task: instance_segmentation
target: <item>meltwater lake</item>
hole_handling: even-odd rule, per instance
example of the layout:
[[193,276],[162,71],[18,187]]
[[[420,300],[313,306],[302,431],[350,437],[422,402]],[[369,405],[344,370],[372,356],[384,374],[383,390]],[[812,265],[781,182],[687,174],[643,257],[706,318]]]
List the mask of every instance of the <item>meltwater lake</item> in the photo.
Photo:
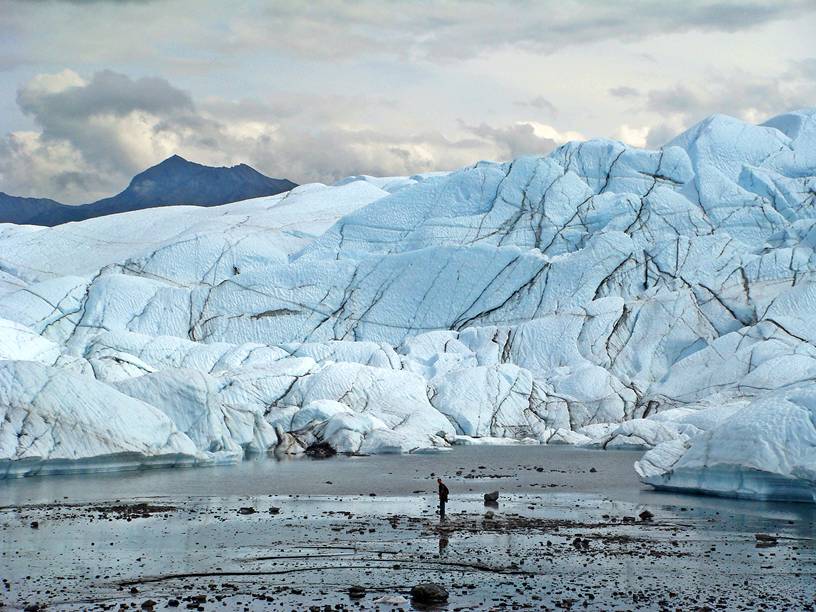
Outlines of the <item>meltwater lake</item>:
[[[410,588],[429,580],[445,586],[450,595],[446,609],[534,608],[631,609],[807,609],[816,599],[816,511],[812,505],[755,502],[657,492],[640,484],[631,466],[641,453],[538,446],[457,447],[446,453],[284,460],[257,458],[236,465],[105,474],[39,477],[0,482],[0,602],[10,609],[160,609],[177,606],[193,609],[411,609]],[[445,522],[436,515],[436,476],[442,476],[452,491]],[[498,506],[485,506],[483,494],[498,490]],[[646,509],[654,516],[643,520],[639,515]]]

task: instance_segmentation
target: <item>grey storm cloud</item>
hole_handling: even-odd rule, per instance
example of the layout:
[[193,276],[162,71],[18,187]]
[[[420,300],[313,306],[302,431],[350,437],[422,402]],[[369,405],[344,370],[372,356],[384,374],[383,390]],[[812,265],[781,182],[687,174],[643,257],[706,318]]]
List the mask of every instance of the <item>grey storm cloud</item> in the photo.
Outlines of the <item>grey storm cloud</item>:
[[42,91],[34,87],[23,87],[18,91],[17,101],[23,112],[35,115],[39,123],[45,126],[52,122],[57,122],[64,119],[79,119],[102,114],[110,114],[123,116],[137,110],[155,113],[193,110],[193,101],[189,94],[174,87],[165,79],[153,77],[145,77],[134,80],[125,75],[108,70],[96,72],[87,84],[77,85],[55,92]]

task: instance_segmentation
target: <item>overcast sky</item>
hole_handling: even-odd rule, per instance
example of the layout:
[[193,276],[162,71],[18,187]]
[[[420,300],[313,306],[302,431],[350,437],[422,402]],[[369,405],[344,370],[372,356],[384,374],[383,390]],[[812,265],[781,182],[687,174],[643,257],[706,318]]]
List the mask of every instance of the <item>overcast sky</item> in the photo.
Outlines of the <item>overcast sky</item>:
[[357,2],[201,0],[0,0],[0,192],[49,197],[74,204],[119,192],[136,173],[175,153],[202,163],[224,165],[246,162],[267,174],[300,182],[330,182],[351,174],[393,175],[459,167],[483,159],[509,159],[520,154],[545,153],[568,139],[609,136],[639,146],[658,146],[705,116],[719,111],[757,123],[786,110],[816,105],[816,3],[812,0],[770,1],[487,1],[410,2],[363,0]]

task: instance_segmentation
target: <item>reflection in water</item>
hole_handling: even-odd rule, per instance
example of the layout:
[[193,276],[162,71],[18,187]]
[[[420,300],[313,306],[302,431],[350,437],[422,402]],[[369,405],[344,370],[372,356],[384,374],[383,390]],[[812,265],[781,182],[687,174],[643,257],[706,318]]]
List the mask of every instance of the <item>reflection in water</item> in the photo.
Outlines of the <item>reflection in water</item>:
[[439,556],[444,556],[449,543],[449,540],[447,534],[440,532],[438,544]]
[[[442,456],[410,455],[287,461],[248,461],[236,466],[0,481],[0,542],[2,575],[15,584],[0,596],[35,601],[47,587],[63,599],[80,602],[91,596],[103,602],[122,595],[117,581],[182,572],[201,572],[203,584],[238,584],[242,603],[256,590],[258,578],[252,572],[269,572],[267,587],[298,587],[304,594],[281,594],[276,607],[304,610],[303,601],[329,603],[336,593],[324,593],[327,582],[346,585],[373,583],[378,589],[386,579],[369,561],[380,554],[391,577],[408,585],[443,577],[473,585],[457,596],[457,605],[479,610],[503,597],[553,609],[556,603],[539,597],[547,589],[560,600],[569,592],[592,592],[594,609],[655,609],[660,598],[673,591],[684,597],[682,609],[699,609],[715,593],[729,594],[728,609],[756,609],[763,597],[789,596],[766,607],[802,609],[816,597],[812,576],[816,555],[816,505],[764,503],[654,492],[640,485],[630,466],[638,453],[547,448],[455,449]],[[98,499],[130,501],[139,500],[177,508],[174,512],[131,520],[88,520],[89,510],[74,503]],[[445,521],[438,516],[434,473],[464,471],[474,465],[470,477],[451,478],[453,513]],[[509,576],[471,567],[480,565],[532,572],[521,591],[508,590]],[[154,587],[138,584],[141,599],[163,597],[163,582]],[[501,515],[494,504],[483,506],[485,492],[500,490]],[[756,549],[757,532],[779,539],[776,546]],[[634,606],[627,591],[651,593],[654,598]],[[652,522],[624,521],[646,509],[656,516]],[[76,580],[77,567],[83,576],[110,576],[107,580]],[[15,507],[39,501],[58,502],[50,507]],[[322,550],[318,555],[302,549],[304,541]],[[579,549],[572,544],[579,536],[590,545]],[[225,599],[225,609],[236,609],[238,600]],[[239,508],[252,506],[257,512],[244,516]],[[265,599],[252,610],[270,609]],[[222,570],[231,576],[209,577]]]

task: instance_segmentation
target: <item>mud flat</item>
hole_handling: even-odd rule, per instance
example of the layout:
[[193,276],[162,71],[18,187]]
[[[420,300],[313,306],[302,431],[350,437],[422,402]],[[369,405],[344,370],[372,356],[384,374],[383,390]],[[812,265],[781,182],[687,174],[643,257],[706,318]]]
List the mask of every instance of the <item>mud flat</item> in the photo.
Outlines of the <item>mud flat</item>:
[[[639,485],[630,468],[637,453],[535,447],[457,449],[445,455],[351,458],[281,462],[259,461],[212,469],[40,478],[0,483],[0,600],[7,609],[239,609],[421,609],[410,597],[411,588],[421,582],[436,582],[448,591],[447,609],[808,609],[816,602],[816,509],[806,504],[771,504],[656,493]],[[433,474],[444,476],[452,491],[447,521],[436,516]],[[499,490],[499,507],[484,506],[483,493]]]

